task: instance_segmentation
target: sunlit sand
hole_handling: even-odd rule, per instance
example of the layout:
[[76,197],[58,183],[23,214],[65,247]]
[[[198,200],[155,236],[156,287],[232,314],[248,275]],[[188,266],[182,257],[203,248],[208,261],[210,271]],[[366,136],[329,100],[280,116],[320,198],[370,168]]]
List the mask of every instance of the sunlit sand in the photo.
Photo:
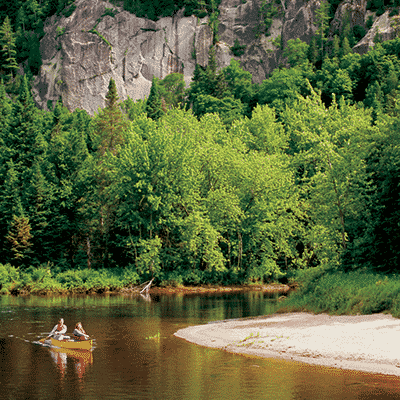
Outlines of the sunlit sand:
[[190,327],[175,332],[176,336],[199,345],[223,349],[231,352],[269,358],[281,358],[313,364],[328,366],[339,368],[400,376],[400,349],[398,345],[400,338],[400,319],[396,319],[389,315],[383,314],[348,316],[331,316],[324,314],[315,315],[307,313],[292,313],[288,314],[278,314],[256,318],[248,319],[225,321]]

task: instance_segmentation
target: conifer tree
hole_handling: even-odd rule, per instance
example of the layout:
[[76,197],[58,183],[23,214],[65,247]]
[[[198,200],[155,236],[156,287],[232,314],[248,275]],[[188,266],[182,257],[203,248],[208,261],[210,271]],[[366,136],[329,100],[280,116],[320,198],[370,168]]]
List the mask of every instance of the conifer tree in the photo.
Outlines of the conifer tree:
[[[106,107],[99,113],[94,123],[94,141],[97,152],[94,161],[94,182],[96,186],[94,191],[86,195],[86,201],[92,208],[87,215],[88,224],[92,227],[86,236],[91,244],[90,254],[94,254],[99,264],[103,266],[107,266],[109,261],[109,254],[110,238],[112,234],[114,221],[115,198],[110,198],[107,194],[107,189],[110,184],[108,176],[108,167],[105,156],[107,152],[111,153],[115,156],[118,156],[119,146],[124,143],[130,123],[126,116],[119,107],[118,96],[115,81],[111,78],[109,84],[108,91],[106,97]],[[94,214],[92,210],[96,210]]]
[[311,64],[315,65],[319,59],[319,57],[316,39],[315,37],[312,37],[309,48],[308,49],[308,58],[311,63]]
[[95,133],[98,152],[103,156],[107,150],[108,151],[115,155],[119,146],[123,143],[127,128],[128,130],[129,123],[126,117],[121,110],[119,106],[119,99],[115,82],[111,77],[106,96],[106,106],[100,113],[95,124]]
[[329,2],[324,0],[325,1],[321,1],[320,6],[316,11],[317,29],[316,33],[320,37],[321,51],[321,56],[323,59],[324,55],[324,43],[326,40],[326,31],[329,26],[328,24],[329,18],[329,10],[330,6]]
[[157,78],[153,75],[151,90],[148,98],[146,104],[145,110],[147,113],[148,117],[154,120],[158,120],[164,113],[161,97],[158,86],[158,82]]
[[215,48],[211,46],[209,53],[209,59],[208,64],[205,70],[197,64],[196,65],[188,96],[188,100],[189,106],[191,106],[195,115],[199,117],[203,114],[204,107],[199,107],[198,99],[202,98],[201,103],[206,98],[203,96],[210,96],[216,99],[208,99],[214,103],[219,103],[214,100],[219,99],[229,98],[231,102],[233,96],[227,81],[223,70],[217,72],[217,64],[215,56]]
[[8,15],[0,28],[0,46],[2,54],[2,58],[0,67],[5,70],[8,74],[9,79],[11,79],[15,76],[16,72],[19,68],[16,59],[16,53],[15,36],[12,30],[11,23]]
[[35,106],[29,89],[27,80],[24,74],[17,99],[17,100],[13,105],[13,118],[9,135],[5,140],[5,144],[8,148],[10,152],[10,155],[14,161],[16,167],[20,171],[29,169],[32,165],[36,151],[35,144],[36,135],[42,130],[41,121],[37,118],[38,114],[38,110]]
[[[87,204],[87,200],[93,190],[93,185],[89,191],[83,180],[84,171],[83,167],[89,155],[86,142],[88,120],[84,119],[88,116],[84,110],[77,110],[71,114],[58,100],[53,112],[53,125],[47,158],[48,162],[45,168],[38,169],[33,178],[32,198],[41,199],[34,194],[45,193],[44,202],[39,203],[41,211],[47,211],[31,222],[33,227],[40,226],[41,222],[39,217],[48,222],[46,229],[41,229],[40,234],[35,231],[34,245],[36,250],[38,244],[36,238],[47,242],[42,251],[46,254],[50,254],[54,262],[69,262],[71,269],[75,264],[76,256],[79,248],[86,248],[86,239],[83,234],[83,230],[88,228],[81,212],[82,204]],[[94,182],[92,170],[90,185]],[[44,192],[42,183],[47,182]]]
[[336,35],[335,34],[333,41],[333,57],[339,58],[340,56],[340,40],[338,36]]
[[4,232],[4,227],[7,226],[11,219],[11,217],[15,212],[15,206],[19,200],[19,183],[18,174],[16,170],[12,161],[9,161],[5,166],[4,182],[2,182],[1,189],[2,194],[0,200],[1,207],[0,218],[0,222],[1,232]]
[[[4,249],[6,238],[5,236],[8,231],[13,219],[13,215],[17,215],[18,209],[21,205],[18,173],[16,170],[13,162],[9,161],[4,167],[4,180],[0,188],[2,194],[0,198],[0,230],[1,234],[0,239],[0,249]],[[2,262],[8,261],[7,259]]]
[[342,44],[341,55],[342,57],[346,55],[351,53],[352,51],[349,41],[347,37],[344,37]]
[[340,38],[343,43],[344,38],[347,38],[349,42],[350,43],[352,39],[352,31],[350,17],[350,15],[347,11],[343,17],[342,24],[342,28],[340,34]]
[[191,83],[190,82],[190,87],[188,95],[188,106],[192,107],[195,101],[197,96],[200,94],[208,94],[205,90],[204,83],[206,78],[204,69],[198,64],[196,64]]
[[11,114],[11,102],[7,96],[3,82],[3,78],[0,81],[0,183],[4,176],[4,172],[3,167],[5,160],[9,159],[7,150],[5,146],[5,139],[8,134],[10,124]]
[[18,12],[17,19],[17,26],[22,28],[24,32],[25,31],[33,31],[42,23],[41,19],[43,15],[43,10],[40,6],[36,0],[26,0],[21,2],[21,6]]
[[[35,165],[39,165],[45,170],[47,170],[47,151],[48,145],[43,135],[43,114],[36,109],[31,96],[26,77],[24,75],[17,100],[13,105],[13,120],[10,128],[5,140],[5,146],[8,152],[9,160],[12,164],[18,176],[20,191],[19,197],[22,208],[24,210],[23,215],[17,215],[18,219],[23,216],[30,220],[29,227],[34,237],[37,230],[39,233],[48,222],[48,218],[40,218],[40,224],[36,223],[37,219],[38,213],[43,212],[48,213],[44,206],[38,207],[37,196],[32,196],[35,191],[36,179],[36,170]],[[43,194],[39,204],[45,204],[47,199]],[[48,189],[48,181],[44,181],[41,186]],[[17,223],[27,222],[24,219]]]
[[53,120],[52,137],[57,136],[61,133],[62,129],[62,105],[60,101],[57,101],[53,111]]
[[30,224],[29,222],[29,218],[25,217],[21,211],[21,216],[13,215],[13,219],[10,226],[6,239],[8,243],[9,249],[11,253],[12,263],[18,266],[22,265],[30,252],[30,248],[32,245],[31,241],[32,237]]
[[232,96],[231,92],[229,91],[227,81],[226,83],[225,76],[221,70],[218,74],[217,68],[218,68],[215,55],[215,48],[214,46],[210,48],[209,55],[209,59],[207,67],[205,73],[206,77],[206,94],[208,94],[219,99]]

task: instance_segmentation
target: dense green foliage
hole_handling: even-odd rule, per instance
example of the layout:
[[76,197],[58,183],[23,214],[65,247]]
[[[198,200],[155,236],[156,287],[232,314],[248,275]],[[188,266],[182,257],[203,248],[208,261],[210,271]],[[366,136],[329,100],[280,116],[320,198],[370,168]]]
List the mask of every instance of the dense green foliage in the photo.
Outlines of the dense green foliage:
[[62,271],[58,268],[54,268],[51,264],[47,263],[37,267],[32,267],[21,270],[9,264],[0,264],[0,294],[5,294],[23,292],[42,294],[51,293],[63,293],[72,292],[76,293],[99,292],[120,290],[126,287],[130,287],[139,283],[139,277],[135,270],[127,268],[101,269],[97,270],[89,269],[70,270]]
[[[361,267],[397,272],[400,253],[398,222],[400,214],[399,125],[400,39],[377,44],[365,55],[352,54],[350,45],[355,32],[340,32],[330,42],[326,35],[328,15],[333,10],[322,6],[318,15],[318,34],[310,44],[295,40],[289,41],[283,52],[291,68],[279,68],[259,85],[253,84],[251,75],[234,60],[225,68],[218,70],[213,47],[206,69],[197,64],[190,87],[186,88],[182,74],[172,74],[161,80],[154,77],[148,99],[135,102],[129,99],[120,104],[114,79],[110,79],[105,108],[92,117],[82,110],[68,111],[59,101],[49,113],[37,109],[30,94],[29,78],[38,65],[30,56],[31,73],[21,77],[16,71],[16,63],[24,57],[19,34],[29,26],[34,32],[40,32],[40,19],[25,18],[24,9],[35,10],[37,16],[71,12],[72,2],[43,2],[39,5],[34,1],[21,3],[0,27],[1,61],[0,102],[0,246],[1,252],[0,289],[6,292],[25,288],[32,290],[86,290],[91,284],[93,288],[119,287],[154,277],[158,284],[249,283],[289,277],[296,271],[312,268],[320,269],[356,270]],[[205,13],[216,13],[216,2],[202,4]],[[185,2],[186,7],[200,7],[196,2]]]

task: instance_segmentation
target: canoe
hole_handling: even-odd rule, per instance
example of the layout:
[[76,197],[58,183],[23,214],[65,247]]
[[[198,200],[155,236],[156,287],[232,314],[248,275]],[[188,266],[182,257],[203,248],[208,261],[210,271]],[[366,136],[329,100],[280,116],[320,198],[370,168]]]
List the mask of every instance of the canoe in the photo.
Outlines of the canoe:
[[70,349],[91,350],[93,345],[93,340],[77,341],[61,341],[57,340],[52,337],[51,338],[51,344],[58,347],[68,349]]

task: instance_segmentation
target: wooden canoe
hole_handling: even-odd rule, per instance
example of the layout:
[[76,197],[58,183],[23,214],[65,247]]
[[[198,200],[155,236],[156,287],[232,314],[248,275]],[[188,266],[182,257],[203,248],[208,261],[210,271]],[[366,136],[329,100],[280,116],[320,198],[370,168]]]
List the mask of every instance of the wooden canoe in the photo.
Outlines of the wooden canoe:
[[93,345],[93,340],[77,341],[60,341],[55,339],[51,337],[51,344],[58,347],[68,349],[70,349],[91,350]]

